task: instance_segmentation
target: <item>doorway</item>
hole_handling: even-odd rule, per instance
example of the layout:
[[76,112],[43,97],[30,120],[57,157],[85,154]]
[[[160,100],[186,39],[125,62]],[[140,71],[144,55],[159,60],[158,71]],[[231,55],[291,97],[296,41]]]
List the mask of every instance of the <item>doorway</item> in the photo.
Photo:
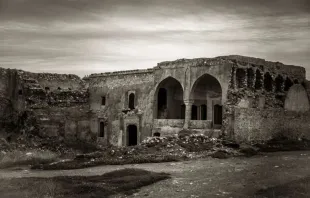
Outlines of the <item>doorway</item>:
[[127,128],[127,140],[128,144],[126,145],[130,146],[134,146],[137,145],[137,138],[138,140],[137,131],[137,126],[135,125],[129,125]]

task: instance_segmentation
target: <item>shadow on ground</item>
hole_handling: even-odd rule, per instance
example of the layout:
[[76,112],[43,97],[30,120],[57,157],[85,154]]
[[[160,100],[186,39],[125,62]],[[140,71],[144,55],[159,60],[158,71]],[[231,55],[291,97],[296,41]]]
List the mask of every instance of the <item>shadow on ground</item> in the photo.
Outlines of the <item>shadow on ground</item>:
[[77,197],[84,198],[98,198],[107,197],[118,193],[122,193],[128,195],[135,193],[141,187],[152,184],[156,182],[170,178],[169,174],[163,173],[157,173],[139,169],[123,169],[114,171],[98,176],[65,176],[49,178],[33,178],[35,177],[24,178],[4,179],[0,180],[0,190],[1,198],[26,198],[30,197],[35,198],[47,197],[56,198],[60,197],[73,198]]
[[304,178],[280,185],[279,185],[265,189],[258,190],[256,193],[256,198],[261,198],[265,197],[278,198],[305,198],[310,196],[310,177],[306,177]]

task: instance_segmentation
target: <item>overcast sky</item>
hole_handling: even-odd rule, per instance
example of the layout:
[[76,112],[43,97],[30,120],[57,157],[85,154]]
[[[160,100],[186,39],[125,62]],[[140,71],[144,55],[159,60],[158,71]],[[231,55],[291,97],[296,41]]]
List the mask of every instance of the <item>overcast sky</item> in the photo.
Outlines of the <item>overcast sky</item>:
[[305,0],[0,0],[0,67],[15,68],[38,72],[74,73],[81,76],[92,73],[154,67],[158,62],[183,58],[211,57],[223,55],[237,54],[262,58],[268,60],[303,66],[307,68],[308,76],[310,80],[310,0]]

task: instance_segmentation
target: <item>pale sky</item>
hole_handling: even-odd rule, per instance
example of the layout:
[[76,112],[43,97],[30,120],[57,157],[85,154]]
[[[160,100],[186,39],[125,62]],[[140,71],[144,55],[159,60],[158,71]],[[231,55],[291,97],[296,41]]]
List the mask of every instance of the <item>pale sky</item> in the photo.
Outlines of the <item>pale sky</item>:
[[86,74],[120,70],[147,68],[153,67],[159,62],[184,58],[214,57],[224,55],[236,54],[261,58],[306,67],[308,80],[310,77],[310,0],[305,0],[0,0],[0,67],[21,69],[36,72],[71,73],[82,76]]

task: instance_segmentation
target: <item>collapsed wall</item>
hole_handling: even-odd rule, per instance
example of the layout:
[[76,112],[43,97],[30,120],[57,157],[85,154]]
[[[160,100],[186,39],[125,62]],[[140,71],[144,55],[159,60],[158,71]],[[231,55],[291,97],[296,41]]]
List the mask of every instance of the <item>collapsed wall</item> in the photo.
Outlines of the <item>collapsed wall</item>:
[[[75,75],[40,73],[32,73],[19,70],[1,69],[1,85],[0,89],[1,99],[1,106],[0,113],[2,114],[1,119],[3,124],[2,133],[9,137],[13,133],[35,133],[43,137],[50,136],[66,139],[78,139],[89,140],[93,139],[89,129],[89,117],[88,90],[84,81]],[[9,110],[12,113],[6,114]],[[5,114],[9,116],[2,116]]]
[[309,111],[309,99],[305,91],[307,82],[304,68],[297,66],[287,65],[277,62],[272,62],[250,57],[231,56],[225,57],[236,62],[231,73],[230,88],[228,92],[226,107],[224,114],[226,118],[225,129],[226,134],[238,141],[268,140],[277,136],[284,135],[291,138],[295,135],[300,136],[310,137],[310,127],[307,120],[310,120]]

